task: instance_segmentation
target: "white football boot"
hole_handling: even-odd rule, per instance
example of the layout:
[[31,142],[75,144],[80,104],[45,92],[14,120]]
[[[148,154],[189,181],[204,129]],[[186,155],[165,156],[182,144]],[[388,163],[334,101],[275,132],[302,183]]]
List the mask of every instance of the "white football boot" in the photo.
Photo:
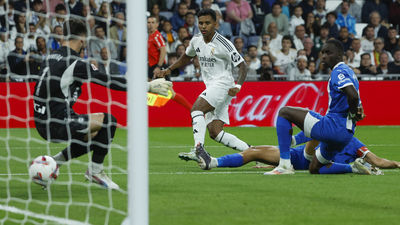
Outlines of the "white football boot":
[[353,173],[365,175],[371,175],[372,173],[371,168],[364,164],[364,160],[360,158],[357,158],[351,166],[352,170]]
[[179,158],[186,161],[192,160],[198,162],[199,162],[199,158],[196,155],[196,148],[191,148],[190,152],[180,152],[178,155]]
[[103,170],[99,173],[91,173],[88,169],[85,174],[85,178],[89,181],[97,184],[104,188],[109,189],[118,190],[119,188],[119,186],[110,179],[104,172],[104,170]]

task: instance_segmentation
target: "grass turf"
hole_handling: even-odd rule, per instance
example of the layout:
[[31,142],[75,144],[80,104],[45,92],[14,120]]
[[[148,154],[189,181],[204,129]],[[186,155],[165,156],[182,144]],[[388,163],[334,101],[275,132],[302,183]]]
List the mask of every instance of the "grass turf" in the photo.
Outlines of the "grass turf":
[[[333,175],[311,175],[306,172],[299,172],[292,176],[262,176],[264,170],[251,168],[252,163],[240,168],[221,168],[208,171],[201,171],[194,162],[186,162],[178,159],[177,154],[182,151],[188,151],[193,141],[191,128],[150,128],[149,133],[150,153],[150,224],[158,225],[187,224],[191,225],[202,224],[232,225],[254,224],[396,224],[400,219],[399,170],[385,171],[385,176]],[[0,205],[6,205],[41,214],[77,220],[94,224],[120,224],[127,209],[127,192],[108,191],[85,182],[83,176],[87,166],[88,157],[84,156],[61,168],[61,175],[48,191],[44,191],[38,186],[27,181],[27,170],[30,160],[39,155],[46,154],[54,154],[66,146],[62,144],[48,144],[39,137],[34,129],[2,129],[0,133]],[[400,127],[366,127],[357,127],[357,137],[379,156],[400,161],[399,141]],[[113,179],[123,190],[127,191],[126,176],[126,130],[118,129],[111,155],[106,158],[106,165],[112,165],[107,172],[111,172]],[[275,128],[225,128],[229,131],[252,145],[277,144]],[[32,217],[0,210],[0,223],[9,224],[30,224],[45,221]],[[214,157],[234,153],[232,149],[225,148],[206,137],[206,148]],[[73,185],[66,184],[73,180]]]

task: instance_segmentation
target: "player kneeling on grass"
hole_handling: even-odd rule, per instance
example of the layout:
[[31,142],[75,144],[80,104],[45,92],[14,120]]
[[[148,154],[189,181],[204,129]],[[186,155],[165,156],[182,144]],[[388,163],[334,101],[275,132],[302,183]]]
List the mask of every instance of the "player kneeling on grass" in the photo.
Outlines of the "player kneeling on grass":
[[[44,63],[43,69],[39,80],[36,84],[34,94],[34,118],[36,127],[39,134],[45,139],[52,142],[69,142],[69,146],[54,156],[53,157],[57,162],[60,165],[69,160],[84,155],[93,150],[92,158],[85,175],[86,179],[109,189],[119,189],[119,186],[110,179],[103,171],[103,161],[108,152],[116,130],[117,124],[116,118],[112,115],[107,113],[103,113],[79,114],[75,113],[72,107],[77,100],[81,93],[81,87],[84,82],[91,82],[108,87],[112,89],[126,91],[126,81],[124,77],[118,76],[112,76],[99,72],[96,67],[80,58],[79,53],[85,48],[86,32],[86,26],[82,21],[76,20],[69,20],[64,23],[64,36],[68,37],[59,50],[49,55]],[[170,82],[161,79],[148,83],[148,89],[150,91],[167,95],[168,89],[172,86]]]
[[[369,174],[383,174],[378,168],[385,169],[400,168],[400,162],[388,160],[377,156],[373,153],[360,141],[357,138],[353,137],[349,144],[343,149],[343,151],[336,155],[332,162],[327,166],[334,166],[334,164],[342,164],[341,170],[331,171],[333,170],[321,170],[319,174],[341,174],[346,173]],[[275,146],[256,146],[250,148],[243,152],[234,154],[227,155],[217,158],[212,157],[203,149],[198,149],[196,153],[199,159],[199,163],[200,168],[207,170],[218,167],[239,167],[253,161],[260,161],[271,165],[278,166],[280,159],[280,155],[279,148]],[[304,145],[303,145],[290,149],[290,160],[295,170],[308,170],[310,162],[315,154],[315,146],[318,145],[318,141],[313,140]]]

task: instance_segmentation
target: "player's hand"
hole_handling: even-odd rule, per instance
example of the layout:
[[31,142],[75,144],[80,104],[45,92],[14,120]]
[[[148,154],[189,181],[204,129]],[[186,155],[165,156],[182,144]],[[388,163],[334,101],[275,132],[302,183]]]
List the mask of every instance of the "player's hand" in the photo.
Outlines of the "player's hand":
[[160,70],[158,73],[154,72],[154,78],[163,78],[171,73],[171,69],[167,68],[168,69]]
[[349,113],[351,119],[356,122],[361,120],[365,118],[366,114],[365,116],[364,112],[362,105],[361,107],[358,107],[358,109],[357,113],[354,114],[354,115],[350,113],[350,115]]
[[149,92],[150,92],[166,96],[168,96],[168,91],[171,87],[172,89],[172,83],[173,82],[167,81],[163,78],[158,78],[160,79],[156,79],[150,82],[149,83]]
[[234,88],[230,88],[228,92],[228,96],[229,95],[233,97],[237,95],[236,94],[241,90],[237,87],[232,87]]

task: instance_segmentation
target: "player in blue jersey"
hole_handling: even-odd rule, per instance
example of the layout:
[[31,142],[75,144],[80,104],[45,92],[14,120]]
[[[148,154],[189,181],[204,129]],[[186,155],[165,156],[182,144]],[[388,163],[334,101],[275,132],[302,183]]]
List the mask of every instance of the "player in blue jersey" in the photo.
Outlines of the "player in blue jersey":
[[[324,174],[332,174],[333,171],[335,174],[349,173],[370,174],[379,170],[376,169],[371,171],[368,167],[363,164],[361,159],[371,165],[371,169],[375,167],[385,169],[400,168],[400,162],[385,159],[377,156],[373,153],[360,141],[357,138],[353,137],[347,146],[340,153],[336,154],[333,160],[335,162],[328,166],[331,166],[336,163],[341,163],[347,165],[341,170],[334,170],[336,171],[326,170],[321,172]],[[279,148],[275,146],[254,146],[242,152],[223,156],[218,158],[210,157],[208,153],[204,151],[197,152],[199,159],[199,165],[202,169],[206,170],[218,167],[239,167],[253,161],[260,161],[272,165],[278,165],[280,159],[279,152]],[[295,148],[290,148],[290,160],[295,170],[308,170],[310,162],[314,156],[315,148],[319,143],[316,141],[309,141],[306,145],[302,145]],[[352,162],[355,164],[350,165]]]
[[314,174],[323,173],[327,170],[333,172],[337,169],[340,170],[347,165],[338,164],[334,166],[327,167],[326,165],[349,143],[353,136],[355,128],[356,122],[363,118],[361,102],[358,91],[359,86],[357,78],[353,71],[342,61],[344,52],[342,44],[336,40],[328,40],[321,50],[322,56],[322,63],[326,66],[332,69],[331,75],[328,83],[329,103],[329,108],[327,113],[324,117],[317,113],[304,108],[291,107],[287,106],[280,109],[276,124],[280,156],[279,166],[272,171],[264,174],[267,175],[294,174],[294,170],[290,160],[290,149],[292,133],[292,122],[303,131],[305,136],[320,141],[321,143],[309,167],[310,172]]

